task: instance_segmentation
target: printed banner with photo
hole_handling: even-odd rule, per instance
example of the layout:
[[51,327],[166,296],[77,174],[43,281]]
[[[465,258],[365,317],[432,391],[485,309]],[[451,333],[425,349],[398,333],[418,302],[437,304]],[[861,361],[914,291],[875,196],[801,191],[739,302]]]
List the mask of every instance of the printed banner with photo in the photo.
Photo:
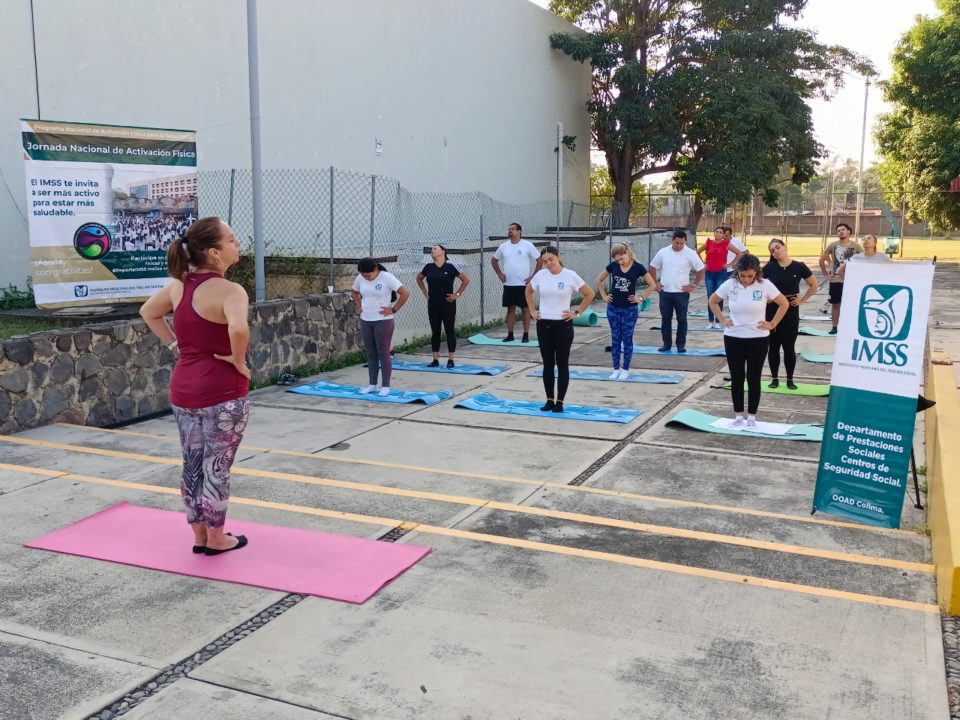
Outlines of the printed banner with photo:
[[37,307],[48,308],[106,304],[144,299],[167,283],[166,251],[172,241],[181,236],[198,215],[196,133],[188,131],[31,120],[20,121],[26,173],[26,193],[31,252],[33,286]]
[[826,419],[813,503],[813,508],[889,529],[899,527],[908,474],[920,384],[923,377],[926,335],[934,268],[931,263],[894,263],[876,264],[849,264],[845,279]]

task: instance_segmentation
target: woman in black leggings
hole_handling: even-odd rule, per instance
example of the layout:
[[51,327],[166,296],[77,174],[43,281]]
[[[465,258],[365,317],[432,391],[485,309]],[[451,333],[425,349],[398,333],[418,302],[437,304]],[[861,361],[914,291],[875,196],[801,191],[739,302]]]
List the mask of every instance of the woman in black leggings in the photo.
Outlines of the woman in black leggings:
[[[738,258],[733,275],[710,296],[709,303],[714,315],[724,328],[724,343],[731,380],[731,394],[735,416],[730,428],[750,430],[756,426],[756,414],[760,403],[762,367],[767,351],[769,333],[776,328],[788,310],[788,301],[771,282],[763,278],[758,257],[745,252]],[[767,302],[775,303],[776,311],[772,320],[765,320]],[[744,381],[748,387],[747,415],[744,419]],[[723,311],[719,308],[722,300],[725,304]]]
[[[542,251],[543,269],[534,274],[525,290],[527,307],[531,308],[531,316],[536,320],[537,338],[543,362],[543,382],[547,401],[540,411],[563,413],[563,403],[569,382],[569,357],[574,335],[572,321],[588,308],[595,296],[594,290],[574,271],[564,268],[558,249],[550,246]],[[571,299],[574,292],[578,292],[584,297],[577,311],[571,310]],[[539,308],[534,301],[534,292],[539,292]],[[557,390],[554,395],[555,373]]]
[[[456,312],[456,302],[462,295],[471,280],[467,275],[447,260],[447,252],[445,247],[438,244],[431,248],[432,263],[427,263],[416,277],[416,282],[427,301],[428,316],[431,328],[431,346],[433,358],[428,367],[438,367],[441,336],[441,324],[446,335],[448,353],[447,368],[455,367],[454,357],[457,341],[455,330]],[[455,292],[453,288],[455,277],[460,279],[459,287]]]
[[[768,245],[772,260],[763,267],[763,277],[771,281],[786,298],[789,304],[788,311],[775,329],[771,331],[769,338],[768,358],[772,379],[768,387],[776,389],[779,385],[780,352],[782,348],[787,388],[793,390],[797,389],[793,379],[797,356],[795,346],[800,323],[800,306],[808,301],[817,291],[819,285],[806,264],[790,259],[786,243],[775,237]],[[766,310],[766,321],[772,321],[777,309],[776,305],[770,304]],[[805,295],[800,296],[800,280],[806,280],[807,287]]]

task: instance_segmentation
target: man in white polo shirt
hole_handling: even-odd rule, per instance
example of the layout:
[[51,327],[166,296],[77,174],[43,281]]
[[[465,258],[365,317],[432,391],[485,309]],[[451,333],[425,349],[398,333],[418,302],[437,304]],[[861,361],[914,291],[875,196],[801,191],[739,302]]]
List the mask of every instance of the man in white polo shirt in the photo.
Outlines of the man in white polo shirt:
[[[658,285],[661,320],[661,332],[663,344],[658,351],[667,353],[672,347],[672,319],[675,311],[677,318],[676,348],[678,353],[684,353],[687,330],[687,315],[690,293],[699,286],[703,280],[705,272],[705,265],[695,251],[686,245],[687,235],[683,230],[678,230],[673,233],[671,245],[659,250],[650,264],[649,272]],[[696,273],[693,283],[690,282],[690,272]]]
[[[513,341],[516,309],[519,305],[522,311],[523,334],[521,342],[529,342],[530,312],[526,302],[525,289],[532,276],[542,268],[542,260],[539,252],[532,243],[521,238],[521,226],[517,223],[510,223],[508,230],[508,239],[499,246],[491,261],[493,269],[503,284],[502,306],[507,309],[505,321],[507,329],[507,335],[502,342]],[[530,270],[532,261],[535,269]]]

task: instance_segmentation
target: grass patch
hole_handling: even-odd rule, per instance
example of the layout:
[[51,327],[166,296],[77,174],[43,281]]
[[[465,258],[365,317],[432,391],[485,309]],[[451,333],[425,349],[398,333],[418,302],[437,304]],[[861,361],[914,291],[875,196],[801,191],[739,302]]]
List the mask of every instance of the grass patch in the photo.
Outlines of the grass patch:
[[921,465],[916,468],[917,474],[925,476],[927,473],[927,466],[925,465]]
[[23,335],[38,332],[59,329],[60,325],[57,323],[51,323],[40,319],[26,318],[0,317],[0,340],[5,340],[17,335]]

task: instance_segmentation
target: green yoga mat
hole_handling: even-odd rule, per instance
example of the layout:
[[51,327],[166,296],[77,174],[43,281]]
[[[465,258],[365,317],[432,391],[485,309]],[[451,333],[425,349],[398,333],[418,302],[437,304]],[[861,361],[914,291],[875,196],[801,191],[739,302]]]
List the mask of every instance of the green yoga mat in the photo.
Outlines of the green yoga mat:
[[835,338],[836,335],[824,330],[803,325],[801,325],[798,330],[798,334],[802,335]]
[[590,308],[588,308],[581,316],[574,319],[573,321],[573,325],[578,326],[582,326],[593,327],[599,325],[599,316],[597,312]]
[[[769,388],[769,380],[764,380],[761,385],[761,392],[767,394],[779,394],[812,397],[825,397],[829,395],[830,386],[827,384],[803,383],[796,383],[798,389],[794,390],[787,388],[785,384],[781,383],[777,388]],[[723,385],[723,389],[730,389],[732,383],[728,382]]]
[[687,408],[681,410],[666,423],[667,426],[681,426],[700,431],[711,433],[742,436],[772,440],[794,440],[801,441],[822,442],[823,432],[823,427],[810,424],[797,424],[792,426],[788,434],[784,435],[770,435],[759,433],[753,433],[743,430],[733,430],[711,426],[719,417],[688,408]]
[[819,363],[832,364],[834,359],[833,354],[823,354],[817,353],[807,350],[802,350],[800,354],[803,359],[813,363]]
[[478,333],[468,338],[470,343],[480,345],[539,348],[537,340],[533,339],[526,343],[524,343],[519,340],[515,340],[508,342],[504,342],[499,338],[492,338],[482,333]]

